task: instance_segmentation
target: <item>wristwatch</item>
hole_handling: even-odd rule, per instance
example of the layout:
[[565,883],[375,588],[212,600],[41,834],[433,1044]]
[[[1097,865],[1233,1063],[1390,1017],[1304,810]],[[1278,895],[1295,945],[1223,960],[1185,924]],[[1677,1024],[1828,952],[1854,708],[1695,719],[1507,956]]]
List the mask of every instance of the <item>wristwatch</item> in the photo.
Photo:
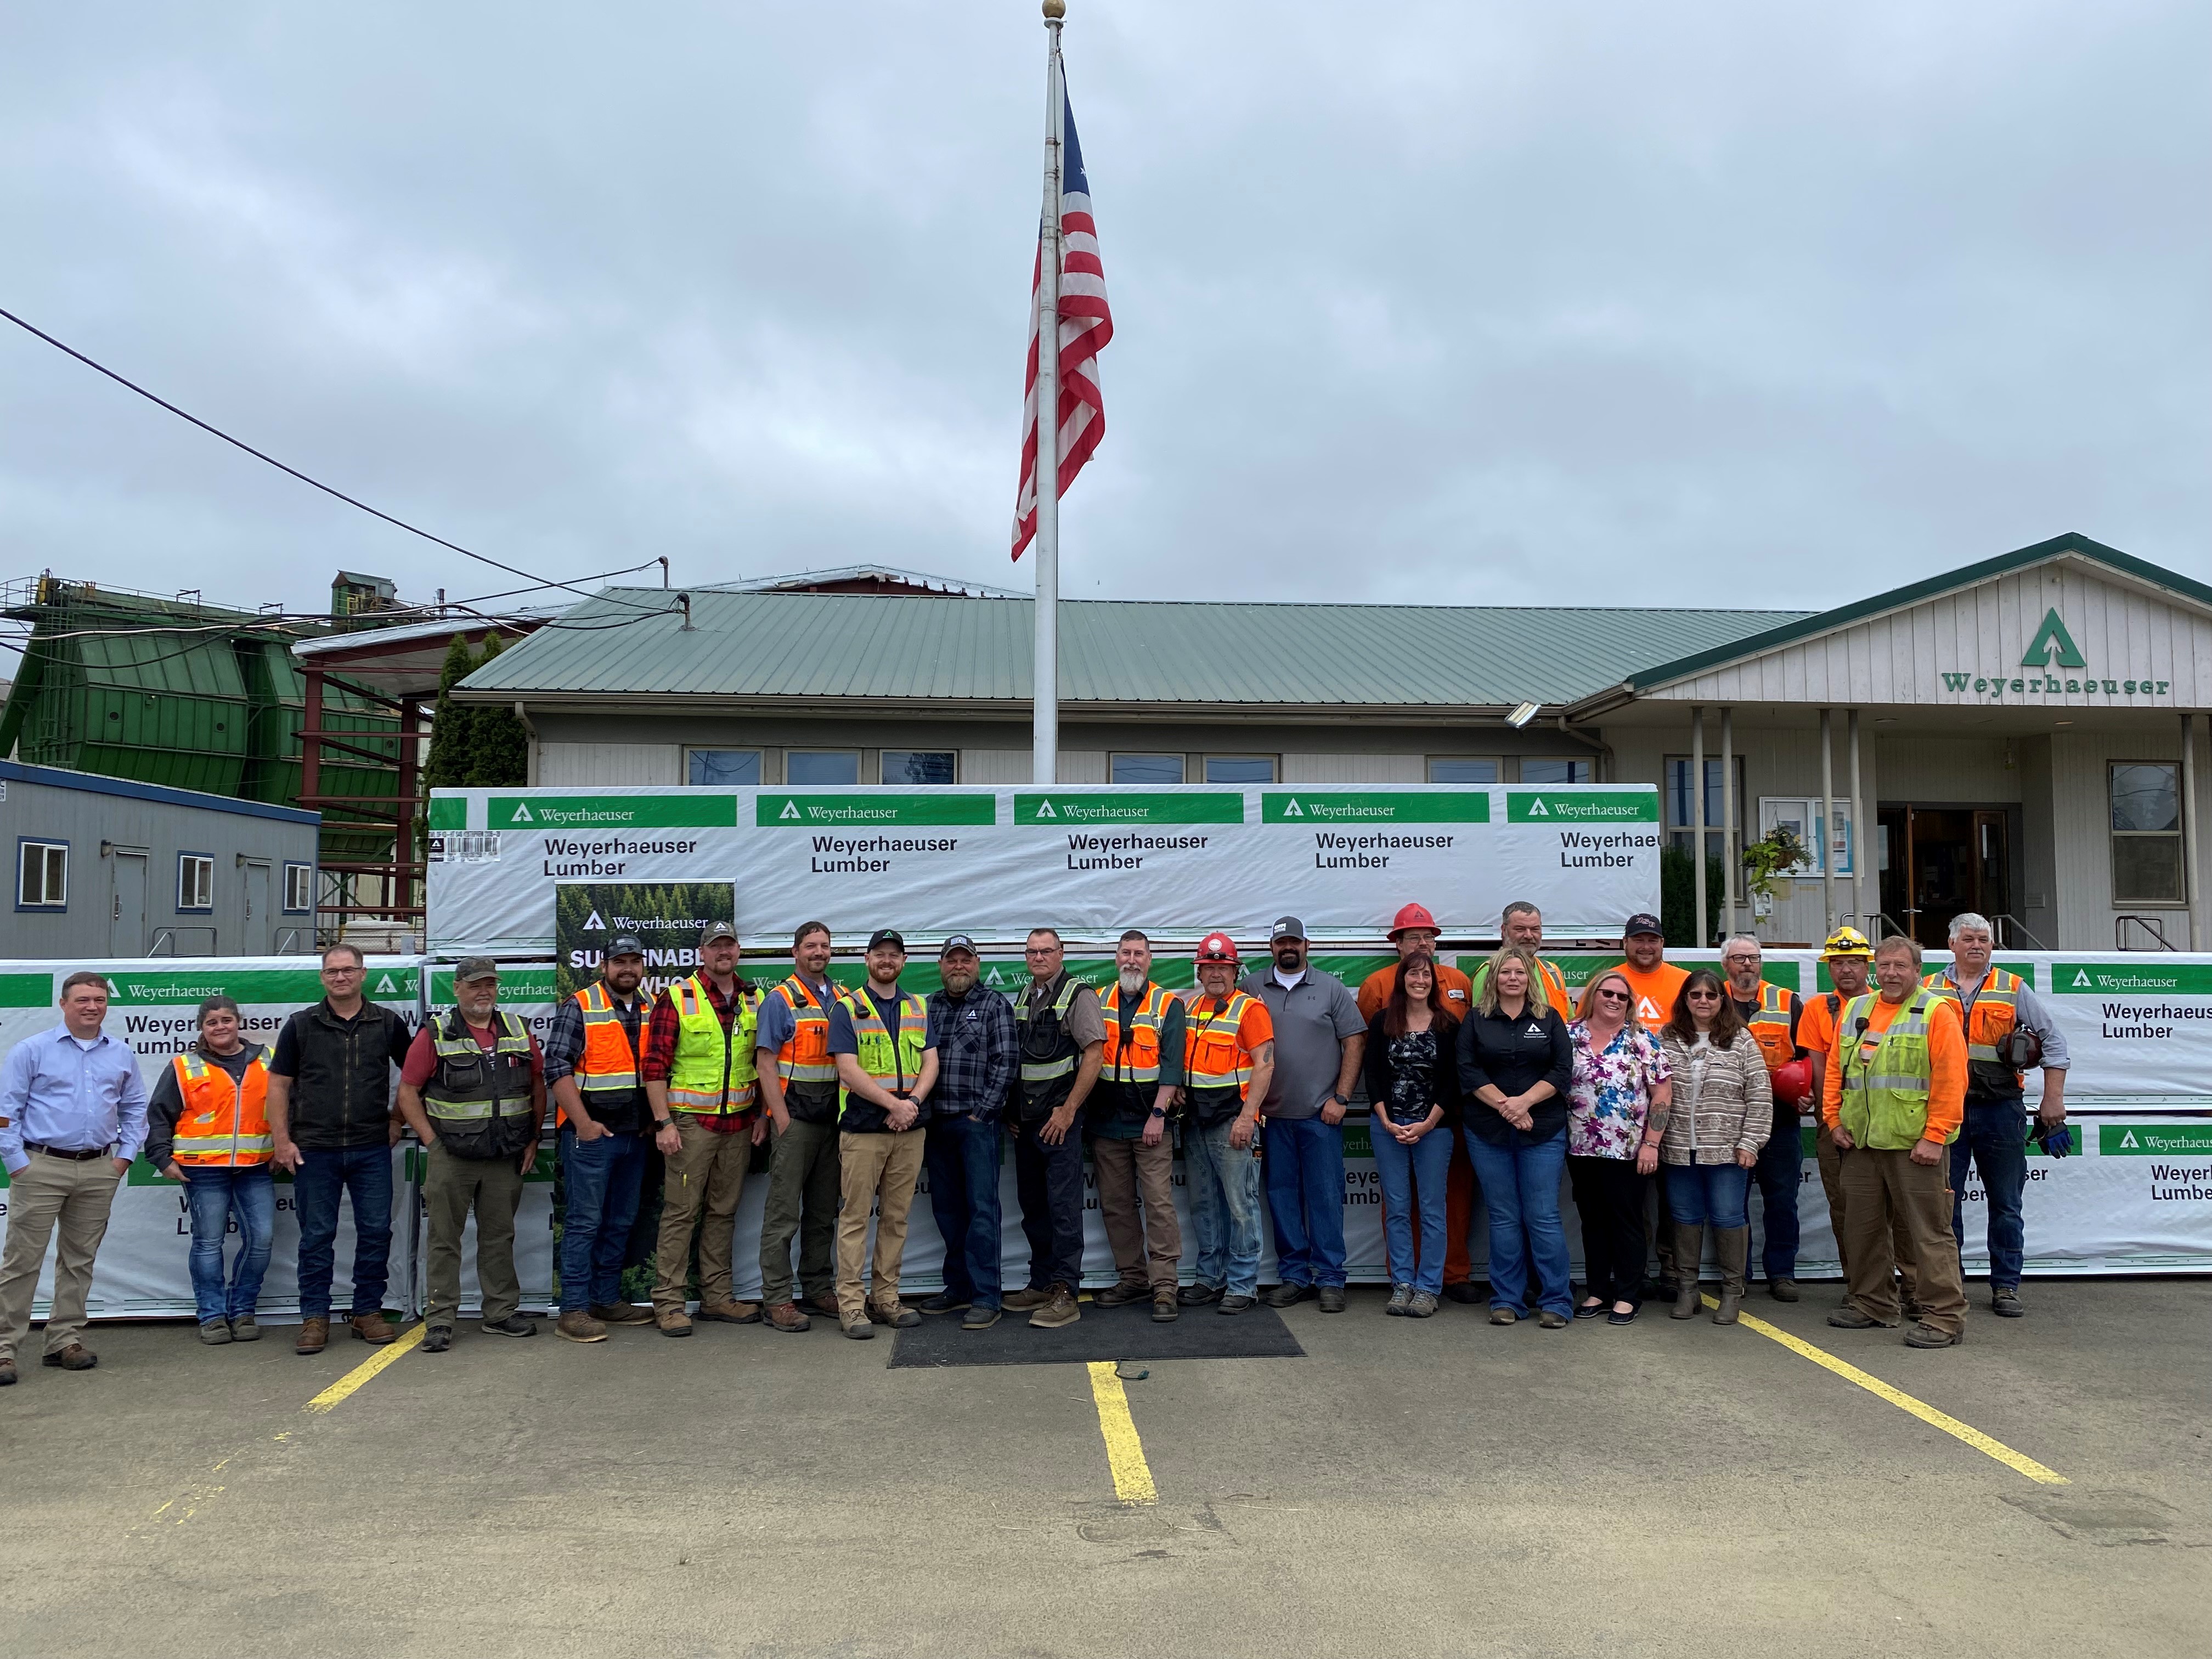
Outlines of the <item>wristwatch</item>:
[[1156,1104],[1149,1109],[1151,1117],[1156,1119],[1164,1119],[1167,1114],[1165,1109]]
[[655,1120],[653,1126],[654,1133],[675,1127],[674,1121],[672,1116]]
[[1331,1102],[1347,1107],[1351,1103],[1348,1097],[1339,1092],[1333,1092],[1325,1098],[1325,1103]]

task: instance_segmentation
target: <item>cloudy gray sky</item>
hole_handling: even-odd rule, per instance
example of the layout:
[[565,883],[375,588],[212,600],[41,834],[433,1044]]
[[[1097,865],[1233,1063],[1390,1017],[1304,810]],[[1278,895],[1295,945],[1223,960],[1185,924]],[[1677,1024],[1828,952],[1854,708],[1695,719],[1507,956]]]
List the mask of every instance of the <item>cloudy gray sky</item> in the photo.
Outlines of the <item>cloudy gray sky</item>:
[[[1065,509],[1066,591],[1074,596],[1821,605],[2073,529],[2202,576],[2212,514],[2212,258],[2204,205],[2212,179],[2212,8],[2149,0],[1878,0],[1868,4],[1229,4],[1072,0],[1066,46],[1118,332],[1103,361],[1109,432]],[[564,578],[669,554],[680,584],[872,560],[1026,587],[1006,558],[1040,162],[1043,36],[1035,2],[752,5],[14,6],[0,81],[0,303],[295,465],[472,548]],[[8,327],[0,336],[0,576],[50,568],[126,586],[310,607],[340,565],[392,574],[408,596],[483,594],[513,584],[303,489]]]

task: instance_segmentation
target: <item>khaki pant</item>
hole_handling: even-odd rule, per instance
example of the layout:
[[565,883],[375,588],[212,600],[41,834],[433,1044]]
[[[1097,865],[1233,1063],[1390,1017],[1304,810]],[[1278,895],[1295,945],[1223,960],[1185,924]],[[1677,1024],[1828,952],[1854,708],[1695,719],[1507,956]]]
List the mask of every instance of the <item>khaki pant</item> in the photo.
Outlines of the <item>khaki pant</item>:
[[44,1352],[55,1353],[81,1340],[95,1255],[106,1229],[114,1195],[121,1178],[109,1157],[76,1161],[30,1152],[28,1165],[10,1179],[5,1252],[0,1254],[0,1358],[12,1358],[29,1328],[36,1285],[50,1236],[58,1232],[53,1299],[45,1331]]
[[1101,1136],[1091,1143],[1099,1209],[1121,1283],[1175,1288],[1182,1240],[1172,1198],[1172,1145],[1167,1137],[1151,1147],[1136,1139],[1115,1139]]
[[708,1306],[732,1299],[735,1216],[751,1157],[750,1128],[718,1133],[698,1126],[691,1114],[673,1113],[681,1144],[678,1153],[665,1161],[662,1211],[656,1248],[656,1279],[651,1296],[656,1311],[684,1310],[693,1231],[697,1224],[701,1303]]
[[[920,1127],[903,1132],[840,1133],[841,1202],[836,1237],[836,1292],[842,1323],[849,1324],[865,1317],[869,1302],[886,1312],[896,1306],[910,1206],[924,1159],[925,1133]],[[878,1211],[872,1286],[864,1293],[861,1278],[871,1209]]]
[[1850,1304],[1867,1316],[1888,1322],[1899,1318],[1899,1308],[1893,1280],[1893,1231],[1901,1226],[1909,1237],[1918,1270],[1914,1294],[1921,1322],[1945,1333],[1962,1332],[1966,1305],[1958,1249],[1952,1227],[1953,1198],[1948,1182],[1948,1152],[1933,1166],[1913,1163],[1909,1151],[1853,1148],[1842,1152],[1840,1175],[1849,1239]]
[[496,1324],[519,1310],[521,1293],[514,1259],[515,1218],[525,1184],[519,1158],[477,1159],[455,1157],[441,1142],[428,1148],[422,1195],[427,1215],[427,1302],[424,1325],[452,1327],[459,1315],[463,1238],[472,1207],[477,1223],[477,1267],[483,1320]]
[[[1850,1251],[1845,1201],[1841,1179],[1842,1152],[1824,1123],[1816,1127],[1816,1159],[1828,1207],[1832,1230],[1837,1243],[1840,1269],[1849,1286]],[[1895,1271],[1905,1299],[1917,1303],[1917,1267],[1910,1232],[1901,1217],[1893,1217],[1892,1243]]]

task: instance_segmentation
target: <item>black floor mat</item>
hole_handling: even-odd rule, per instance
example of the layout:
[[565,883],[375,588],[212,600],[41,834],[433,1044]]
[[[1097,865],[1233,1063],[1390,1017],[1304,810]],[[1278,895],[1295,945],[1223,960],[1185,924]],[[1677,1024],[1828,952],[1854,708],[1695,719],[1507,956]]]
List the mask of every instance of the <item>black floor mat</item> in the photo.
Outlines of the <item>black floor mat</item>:
[[963,1331],[957,1314],[926,1316],[921,1326],[896,1332],[890,1368],[1067,1364],[1105,1360],[1301,1358],[1305,1353],[1277,1311],[1262,1304],[1233,1316],[1220,1316],[1212,1305],[1183,1309],[1181,1318],[1170,1323],[1154,1323],[1148,1302],[1103,1309],[1086,1301],[1078,1322],[1054,1329],[1032,1328],[1026,1313],[1007,1315],[985,1332]]

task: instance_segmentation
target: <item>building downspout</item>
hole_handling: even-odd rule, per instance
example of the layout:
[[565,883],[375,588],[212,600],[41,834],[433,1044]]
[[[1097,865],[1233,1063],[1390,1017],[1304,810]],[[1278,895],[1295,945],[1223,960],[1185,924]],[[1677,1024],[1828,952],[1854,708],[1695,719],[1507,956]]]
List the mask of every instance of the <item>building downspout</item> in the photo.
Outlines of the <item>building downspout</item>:
[[1581,743],[1595,751],[1600,760],[1600,769],[1602,775],[1595,781],[1601,783],[1613,782],[1615,769],[1612,745],[1600,738],[1593,738],[1570,725],[1565,714],[1555,717],[1556,726],[1562,735]]
[[539,737],[528,714],[523,700],[516,699],[513,703],[514,713],[526,732],[528,739],[526,782],[528,787],[536,787],[539,780]]

